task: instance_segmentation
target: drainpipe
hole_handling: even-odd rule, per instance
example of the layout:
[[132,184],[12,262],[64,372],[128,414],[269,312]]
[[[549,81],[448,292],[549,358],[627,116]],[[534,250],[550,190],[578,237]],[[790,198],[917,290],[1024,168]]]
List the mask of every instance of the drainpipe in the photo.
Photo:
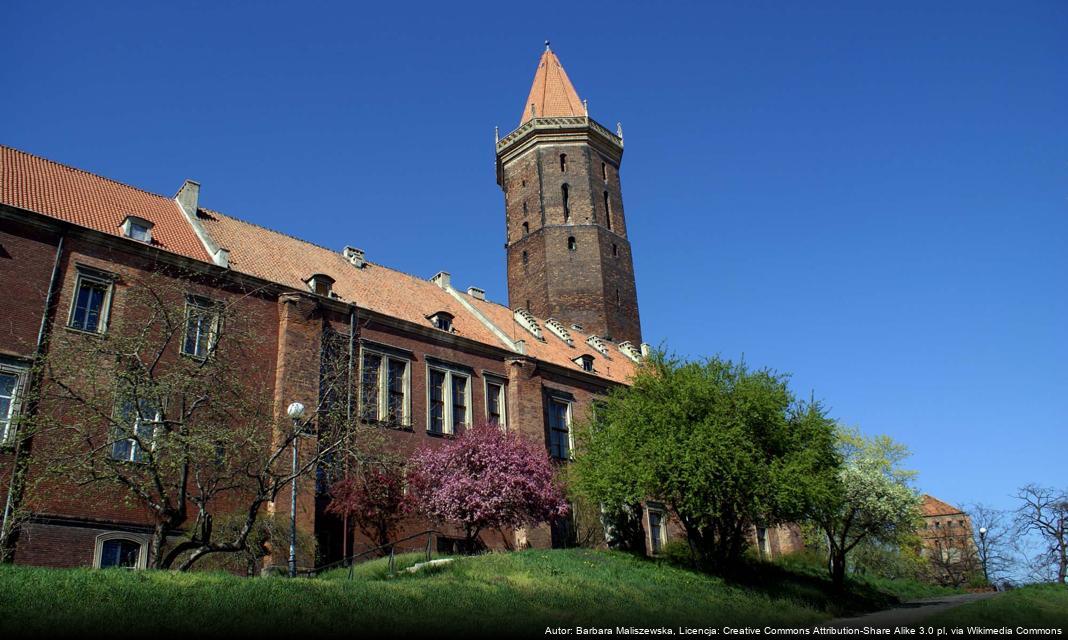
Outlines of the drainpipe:
[[[356,308],[355,304],[350,304],[350,312],[349,316],[350,324],[350,332],[348,348],[347,395],[346,412],[347,424],[346,429],[351,428],[352,410],[352,384],[355,338],[356,314]],[[349,519],[347,514],[343,516],[343,558],[348,558],[349,528]],[[348,463],[346,462],[345,468],[346,478],[348,474]]]
[[[53,267],[47,292],[38,333],[34,357],[34,364],[38,363],[43,354],[48,322],[58,279],[60,262],[62,255],[66,231],[61,233],[57,247]],[[13,454],[12,471],[7,492],[0,530],[0,544],[6,543],[9,536],[9,524],[14,505],[16,487],[23,439],[17,436]],[[34,376],[31,370],[31,379],[26,386],[27,390],[33,387]]]

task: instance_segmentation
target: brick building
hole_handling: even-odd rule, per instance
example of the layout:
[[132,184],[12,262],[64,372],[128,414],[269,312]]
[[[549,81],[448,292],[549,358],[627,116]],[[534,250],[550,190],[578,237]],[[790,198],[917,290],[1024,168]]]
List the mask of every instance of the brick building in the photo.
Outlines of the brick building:
[[[5,502],[5,527],[17,504],[33,514],[18,530],[15,562],[56,566],[146,565],[151,515],[127,503],[116,489],[90,494],[76,486],[55,486],[46,496],[22,501],[9,481],[17,459],[33,475],[35,453],[51,446],[44,433],[26,441],[15,436],[19,417],[46,408],[27,404],[31,365],[56,335],[106,333],[121,315],[137,276],[177,269],[196,275],[188,284],[190,298],[233,302],[265,340],[244,365],[250,376],[273,390],[275,418],[282,420],[289,401],[315,406],[324,333],[348,337],[361,417],[388,427],[390,440],[402,451],[434,445],[478,422],[490,420],[544,443],[552,456],[566,461],[573,446],[570,425],[587,412],[592,399],[629,380],[644,351],[619,173],[624,139],[590,118],[555,54],[546,46],[517,129],[497,141],[497,181],[504,193],[509,306],[491,302],[479,288],[456,288],[445,271],[423,279],[379,264],[355,247],[324,248],[201,206],[199,183],[187,180],[172,197],[154,194],[11,148],[0,146],[0,285],[5,302],[0,313],[0,485]],[[300,529],[316,538],[324,561],[368,543],[357,536],[343,541],[338,525],[323,513],[313,478],[299,482],[297,512]],[[649,551],[654,554],[667,542],[671,525],[664,509],[653,503],[643,513]],[[547,528],[503,533],[511,544],[546,546],[563,543],[563,532]],[[757,534],[762,551],[787,549],[788,530]],[[270,511],[289,516],[289,506],[278,501]],[[427,528],[414,519],[405,530]],[[503,541],[487,535],[491,547]]]
[[960,586],[980,570],[980,563],[973,533],[972,523],[968,514],[956,507],[925,493],[921,499],[920,511],[923,517],[923,525],[919,530],[921,543],[920,554],[926,559],[931,578],[940,583],[953,586]]

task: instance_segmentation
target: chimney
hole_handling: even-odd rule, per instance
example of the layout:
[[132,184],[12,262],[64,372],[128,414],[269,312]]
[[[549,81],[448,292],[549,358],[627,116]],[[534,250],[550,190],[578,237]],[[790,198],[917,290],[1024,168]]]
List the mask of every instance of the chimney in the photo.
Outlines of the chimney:
[[471,286],[467,289],[467,293],[472,297],[478,300],[485,300],[485,291],[480,288]]
[[363,268],[366,263],[364,250],[349,246],[346,246],[343,251],[344,257],[349,260],[352,265],[358,268]]
[[448,272],[440,271],[431,278],[430,281],[436,284],[441,288],[446,289],[451,287],[451,277]]
[[187,179],[176,195],[175,198],[188,217],[195,218],[197,214],[200,186],[199,182]]

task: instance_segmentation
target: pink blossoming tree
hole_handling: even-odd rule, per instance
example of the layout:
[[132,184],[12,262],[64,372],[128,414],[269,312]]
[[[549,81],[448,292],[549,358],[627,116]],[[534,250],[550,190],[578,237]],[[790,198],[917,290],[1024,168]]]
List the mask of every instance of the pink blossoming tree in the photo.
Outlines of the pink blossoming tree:
[[473,549],[481,530],[538,525],[568,515],[568,506],[561,488],[554,480],[554,469],[544,448],[513,434],[504,433],[495,425],[481,425],[466,431],[455,440],[433,449],[423,448],[413,456],[411,486],[416,491],[422,511],[432,518],[462,527],[465,533],[467,550]]

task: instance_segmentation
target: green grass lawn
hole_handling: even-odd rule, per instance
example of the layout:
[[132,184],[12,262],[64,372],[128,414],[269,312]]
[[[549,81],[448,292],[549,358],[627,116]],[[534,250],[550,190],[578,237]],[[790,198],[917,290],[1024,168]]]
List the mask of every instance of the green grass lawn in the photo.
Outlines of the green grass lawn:
[[[224,574],[45,569],[0,565],[0,638],[16,634],[42,634],[55,630],[66,633],[99,631],[140,636],[152,634],[270,635],[299,632],[318,635],[380,633],[393,635],[423,632],[488,635],[500,632],[542,636],[547,626],[653,627],[746,625],[804,626],[841,614],[876,609],[893,602],[896,589],[907,591],[915,587],[854,581],[846,595],[829,596],[828,584],[813,568],[758,565],[731,582],[694,571],[615,552],[582,550],[530,551],[458,558],[453,563],[411,575],[387,576],[385,559],[359,565],[350,581],[347,570],[336,570],[314,579],[240,578]],[[416,562],[419,554],[398,556],[399,569]]]
[[933,617],[926,621],[935,626],[956,627],[976,626],[995,627],[1068,628],[1068,586],[1047,584],[1026,586],[997,596],[991,599],[964,605]]

